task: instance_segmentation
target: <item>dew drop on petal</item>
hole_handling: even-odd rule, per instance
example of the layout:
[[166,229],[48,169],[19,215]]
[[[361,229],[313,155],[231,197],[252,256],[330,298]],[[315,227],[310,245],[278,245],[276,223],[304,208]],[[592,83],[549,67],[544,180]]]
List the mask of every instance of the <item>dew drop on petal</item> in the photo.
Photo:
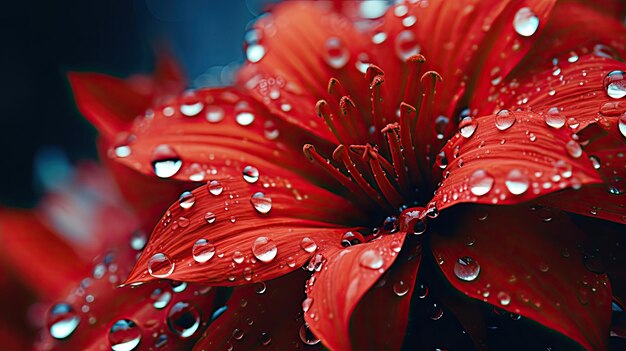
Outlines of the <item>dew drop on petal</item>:
[[304,237],[301,241],[300,243],[300,247],[305,251],[311,253],[313,252],[317,249],[317,245],[314,240],[308,237]]
[[463,119],[459,124],[459,130],[461,135],[466,138],[470,138],[473,135],[477,128],[478,124],[478,122],[470,117]]
[[208,261],[214,256],[216,251],[215,247],[212,243],[205,239],[199,239],[194,243],[192,250],[192,255],[195,261],[199,263],[203,263]]
[[184,115],[190,117],[196,116],[197,115],[201,112],[205,105],[201,102],[194,102],[196,103],[186,104],[182,104],[180,107],[180,112]]
[[254,242],[252,246],[252,251],[255,257],[259,260],[266,263],[271,262],[276,257],[277,253],[277,247],[274,242],[270,239],[266,237],[258,237]]
[[410,286],[407,282],[404,282],[403,280],[399,280],[393,284],[393,290],[396,295],[401,297],[406,295],[408,293]]
[[308,297],[302,302],[302,311],[306,313],[310,308],[313,303],[313,299]]
[[254,286],[255,293],[259,294],[263,294],[266,292],[267,288],[267,286],[265,282],[257,282],[259,283],[255,283]]
[[608,96],[614,99],[620,99],[626,96],[626,72],[619,70],[614,70],[607,74],[607,75],[604,79],[604,85],[606,92]]
[[527,7],[522,7],[517,11],[513,21],[513,25],[516,32],[520,35],[526,37],[532,36],[537,30],[539,26],[539,20],[535,13],[531,9]]
[[361,253],[359,260],[360,266],[370,269],[378,269],[382,267],[384,263],[383,257],[377,250],[373,249],[369,249]]
[[626,138],[626,112],[619,117],[618,128],[622,136]]
[[515,195],[519,195],[524,193],[528,189],[530,184],[528,176],[518,169],[514,169],[509,172],[505,181],[505,184],[509,192]]
[[509,305],[511,301],[511,295],[503,291],[501,291],[497,294],[497,298],[499,302],[501,305],[505,306]]
[[133,321],[126,319],[120,319],[114,323],[109,331],[108,338],[112,351],[131,351],[136,349],[142,338],[142,331]]
[[508,110],[504,109],[498,112],[495,117],[495,124],[498,129],[503,131],[509,128],[516,122],[516,118],[514,114]]
[[591,155],[590,154],[589,159],[592,164],[594,168],[595,169],[597,170],[601,168],[601,163],[600,159],[597,156]]
[[566,149],[569,155],[574,158],[578,158],[581,157],[582,153],[582,149],[579,143],[574,140],[571,140],[566,143]]
[[47,316],[46,323],[48,329],[51,336],[56,339],[64,339],[70,336],[77,328],[80,322],[80,318],[72,306],[66,303],[58,303],[53,305],[49,311]]
[[216,220],[216,215],[212,212],[206,212],[204,218],[207,223],[211,224],[215,222]]
[[195,203],[195,196],[189,191],[185,191],[180,195],[179,200],[179,206],[184,209],[188,209],[192,207]]
[[545,116],[545,121],[547,125],[554,128],[559,129],[565,125],[566,119],[565,115],[562,114],[558,108],[554,107],[553,107],[551,108],[550,108]]
[[418,44],[416,36],[412,30],[404,30],[399,33],[396,37],[395,42],[395,50],[398,57],[404,62],[410,57],[419,54],[421,49]]
[[270,345],[270,344],[272,340],[270,334],[266,332],[262,332],[259,336],[259,341],[261,345],[266,346]]
[[208,122],[213,123],[217,123],[223,120],[225,116],[225,115],[224,111],[222,107],[213,105],[214,106],[208,106],[206,109],[206,118]]
[[181,169],[182,165],[182,161],[174,149],[170,146],[166,144],[163,144],[156,146],[152,153],[151,162],[154,172],[158,177],[163,178],[169,178],[173,176]]
[[254,63],[258,62],[265,56],[266,52],[266,50],[264,46],[260,44],[256,43],[255,44],[249,45],[246,49],[246,57],[250,62]]
[[252,166],[248,165],[243,170],[243,177],[246,182],[250,183],[254,183],[258,181],[259,177],[259,173],[258,169]]
[[495,181],[493,177],[489,173],[482,169],[478,169],[470,176],[469,180],[469,184],[470,190],[474,195],[478,196],[482,196],[486,194],[491,190],[493,186]]
[[239,125],[243,126],[247,126],[253,123],[255,119],[255,115],[251,112],[247,111],[242,111],[236,114],[236,121]]
[[272,202],[271,198],[267,196],[263,193],[262,192],[258,192],[254,194],[250,197],[250,202],[256,211],[262,214],[266,214],[270,211],[272,206]]
[[179,301],[170,308],[167,317],[168,328],[178,335],[183,338],[187,338],[193,336],[200,327],[200,314],[197,308],[191,303],[183,301]]
[[151,293],[150,298],[152,300],[153,306],[157,309],[162,309],[166,307],[169,303],[171,301],[172,295],[170,292],[165,290],[161,288],[157,288]]
[[442,318],[444,314],[444,312],[442,308],[436,303],[430,303],[426,308],[426,312],[429,318],[433,320],[438,320]]
[[455,263],[453,268],[455,276],[459,279],[465,281],[474,281],[478,276],[480,272],[481,268],[477,261],[469,257],[460,257]]
[[300,327],[299,332],[299,336],[302,342],[306,345],[313,346],[313,345],[317,345],[320,341],[312,332],[309,328],[307,323],[305,323]]
[[156,278],[166,278],[174,271],[175,265],[168,256],[162,253],[155,253],[149,260],[147,265],[149,274]]
[[207,188],[210,194],[216,196],[220,195],[223,191],[223,187],[221,183],[219,181],[215,180],[212,180],[207,183]]
[[245,257],[244,256],[240,251],[234,251],[232,255],[232,259],[236,264],[240,264],[243,263]]
[[326,63],[330,66],[335,69],[340,69],[344,67],[348,61],[350,54],[348,50],[343,44],[340,39],[335,37],[332,37],[326,40],[325,47],[324,56]]

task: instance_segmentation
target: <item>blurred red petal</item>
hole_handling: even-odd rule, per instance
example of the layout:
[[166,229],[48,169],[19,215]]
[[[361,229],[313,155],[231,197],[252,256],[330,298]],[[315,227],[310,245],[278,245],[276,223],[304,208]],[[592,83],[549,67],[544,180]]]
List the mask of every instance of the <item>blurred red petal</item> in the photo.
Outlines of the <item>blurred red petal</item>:
[[[611,290],[607,275],[586,266],[578,246],[586,237],[562,212],[548,208],[530,209],[527,204],[513,207],[469,207],[457,208],[455,213],[442,213],[441,226],[433,230],[432,243],[433,253],[442,271],[452,285],[467,295],[528,318],[565,335],[589,350],[601,350],[606,348],[610,321],[611,301]],[[454,216],[455,220],[442,223],[446,216]],[[506,230],[506,235],[501,235],[501,230]]]

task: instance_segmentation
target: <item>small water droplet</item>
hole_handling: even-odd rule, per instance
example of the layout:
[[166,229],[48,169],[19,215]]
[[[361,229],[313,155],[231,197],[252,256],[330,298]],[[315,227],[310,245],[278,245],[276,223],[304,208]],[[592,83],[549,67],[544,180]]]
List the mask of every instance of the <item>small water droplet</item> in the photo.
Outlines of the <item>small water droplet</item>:
[[438,320],[442,318],[444,314],[444,312],[442,308],[436,303],[431,303],[426,307],[426,312],[429,318],[433,320]]
[[252,166],[248,165],[243,170],[243,177],[246,182],[250,183],[254,183],[258,181],[259,177],[259,173],[258,169]]
[[539,26],[539,19],[531,9],[527,7],[521,7],[517,12],[514,18],[513,23],[514,28],[517,33],[522,36],[527,37],[532,36],[537,30]]
[[566,119],[565,115],[562,114],[558,108],[554,107],[553,107],[551,108],[550,108],[545,116],[545,121],[547,125],[554,128],[559,129],[565,125]]
[[272,202],[271,198],[267,196],[263,193],[262,192],[258,192],[254,194],[250,197],[250,202],[256,211],[262,214],[266,214],[270,211],[272,206]]
[[132,234],[130,244],[132,249],[137,250],[137,251],[142,250],[145,246],[147,242],[147,238],[146,233],[140,230],[137,230]]
[[478,276],[480,272],[481,268],[478,262],[469,257],[460,257],[455,263],[454,268],[454,272],[455,276],[461,280],[466,281],[474,281]]
[[581,157],[582,153],[582,149],[579,143],[574,140],[571,140],[566,143],[566,149],[569,155],[574,158],[578,158]]
[[606,92],[608,96],[614,99],[620,99],[626,96],[626,72],[619,70],[614,70],[607,74],[607,75],[604,79],[604,85]]
[[200,327],[200,314],[197,308],[191,303],[183,301],[179,301],[170,308],[167,317],[168,328],[178,335],[183,338],[187,338],[193,336]]
[[53,305],[49,311],[47,316],[46,323],[48,329],[51,336],[56,339],[64,339],[70,336],[77,328],[80,322],[80,318],[72,306],[66,303],[58,303]]
[[162,253],[156,253],[149,260],[147,265],[149,274],[156,278],[166,278],[174,271],[175,265],[168,256]]
[[482,196],[486,194],[491,190],[493,186],[495,181],[493,177],[489,173],[482,169],[478,169],[470,176],[469,180],[469,184],[470,190],[474,195],[478,196]]
[[350,54],[349,50],[345,46],[340,39],[335,37],[332,37],[326,40],[325,47],[324,56],[326,63],[330,66],[335,69],[340,69],[344,67],[348,61]]
[[259,336],[259,341],[263,346],[267,346],[270,344],[272,339],[271,338],[270,334],[266,332],[262,332]]
[[317,250],[317,245],[314,240],[308,237],[304,237],[301,241],[300,243],[300,247],[305,251],[311,253]]
[[478,122],[470,117],[463,119],[459,124],[459,130],[461,135],[466,138],[470,138],[475,132],[477,128],[478,124]]
[[591,155],[590,154],[589,159],[592,164],[594,168],[595,169],[597,170],[601,168],[601,163],[600,159],[597,156]]
[[416,36],[412,30],[404,30],[399,33],[396,37],[395,42],[395,50],[398,57],[404,62],[410,57],[419,54],[421,49],[418,43]]
[[254,286],[255,293],[259,294],[263,294],[266,292],[267,288],[267,286],[265,282],[257,282],[259,283],[255,283]]
[[224,188],[220,182],[216,180],[212,180],[207,183],[207,188],[210,194],[216,196],[220,195],[223,191]]
[[150,298],[153,302],[153,306],[157,309],[162,309],[166,307],[169,303],[171,301],[172,295],[169,291],[165,291],[165,290],[161,288],[157,288],[151,293]]
[[618,128],[622,136],[626,138],[626,112],[619,117]]
[[530,182],[528,177],[521,170],[514,169],[509,172],[505,181],[505,184],[507,188],[512,194],[517,195],[523,194],[529,187]]
[[304,323],[299,330],[299,335],[302,342],[306,345],[312,346],[313,345],[317,345],[320,341],[311,331],[309,328],[307,323]]
[[179,200],[179,206],[184,209],[188,209],[192,207],[195,203],[195,196],[189,191],[185,191],[180,195]]
[[313,299],[308,297],[302,302],[302,311],[306,313],[310,308],[313,303]]
[[213,105],[212,106],[208,106],[206,109],[206,118],[208,122],[213,123],[217,123],[223,120],[225,116],[225,114],[223,108],[219,106]]
[[255,257],[259,260],[266,263],[271,262],[276,256],[278,251],[274,241],[266,237],[258,237],[254,242],[252,246],[252,251]]
[[393,290],[396,295],[401,297],[406,295],[410,289],[410,285],[402,280],[398,280],[393,286]]
[[207,223],[211,224],[215,222],[216,220],[216,215],[212,212],[206,212],[204,218]]
[[266,51],[265,47],[263,45],[259,44],[251,44],[253,45],[249,45],[246,49],[246,56],[248,60],[249,61],[253,63],[259,62],[265,55]]
[[503,131],[509,128],[516,122],[516,118],[514,114],[508,110],[504,109],[498,112],[495,117],[495,124],[498,129]]
[[199,263],[203,263],[208,261],[214,256],[216,251],[215,247],[212,243],[205,239],[199,239],[194,243],[192,250],[192,255],[195,261]]
[[187,104],[182,104],[180,107],[180,112],[184,115],[190,117],[196,116],[197,115],[203,110],[204,106],[203,102],[198,101],[198,102]]
[[234,251],[232,255],[232,259],[236,264],[240,264],[243,263],[244,259],[244,255],[239,251]]
[[417,283],[415,287],[415,293],[420,299],[424,299],[429,295],[429,291],[428,287],[424,284],[420,283]]
[[373,249],[369,249],[361,253],[359,260],[360,266],[370,269],[378,269],[382,267],[384,263],[383,257],[377,250]]
[[435,160],[435,164],[441,169],[443,169],[447,168],[448,164],[448,162],[445,151],[441,151],[437,156]]
[[173,176],[181,169],[182,165],[182,161],[179,157],[175,150],[170,146],[166,144],[163,144],[156,146],[152,153],[151,162],[154,172],[158,177],[163,178],[169,178]]
[[126,319],[121,319],[114,323],[109,331],[108,338],[112,351],[131,351],[136,349],[142,338],[142,331],[133,321]]
[[497,298],[500,304],[504,306],[506,306],[510,304],[511,300],[511,296],[507,293],[503,291],[501,291],[497,294]]

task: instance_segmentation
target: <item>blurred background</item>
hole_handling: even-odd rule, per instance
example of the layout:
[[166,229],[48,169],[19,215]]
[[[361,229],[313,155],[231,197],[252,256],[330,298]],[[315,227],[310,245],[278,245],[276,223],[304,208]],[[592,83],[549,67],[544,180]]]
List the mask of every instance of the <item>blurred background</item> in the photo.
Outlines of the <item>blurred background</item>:
[[246,30],[272,1],[264,0],[209,1],[201,0],[119,0],[97,1],[69,0],[61,2],[42,0],[5,2],[0,9],[0,81],[0,147],[3,157],[0,167],[0,205],[14,207],[32,207],[42,194],[44,178],[62,175],[50,171],[50,159],[55,164],[97,157],[95,145],[96,132],[78,113],[65,74],[69,71],[95,71],[123,77],[136,73],[150,73],[153,67],[155,48],[161,45],[167,45],[182,65],[191,87],[211,86],[228,84],[233,72],[243,61],[242,43]]

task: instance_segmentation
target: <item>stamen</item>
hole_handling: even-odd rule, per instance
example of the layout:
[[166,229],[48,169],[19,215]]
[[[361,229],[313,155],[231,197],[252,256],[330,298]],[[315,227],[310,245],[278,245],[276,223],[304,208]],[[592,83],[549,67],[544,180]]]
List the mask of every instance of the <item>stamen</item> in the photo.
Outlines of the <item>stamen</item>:
[[338,102],[343,96],[347,96],[348,94],[347,90],[346,90],[337,78],[331,77],[329,80],[327,88],[328,93],[332,96],[336,98]]
[[316,104],[315,109],[316,107],[316,112],[319,117],[323,118],[325,123],[340,143],[344,143],[345,141],[343,138],[344,133],[341,133],[338,129],[340,123],[335,123],[335,119],[331,109],[328,103],[324,100],[319,100]]
[[405,103],[400,103],[400,140],[402,147],[402,151],[408,170],[409,176],[413,184],[420,184],[422,180],[417,161],[417,154],[413,140],[415,140],[413,131],[417,122],[417,112],[414,107]]
[[374,153],[370,146],[368,152],[368,162],[374,176],[374,178],[379,188],[383,194],[386,200],[395,208],[400,208],[404,201],[402,197],[397,191],[394,186],[390,182],[386,175],[381,166],[380,159],[381,159],[375,151]]
[[[422,75],[421,80],[423,88],[423,97],[419,111],[419,117],[415,129],[415,140],[418,147],[415,151],[417,155],[428,155],[427,151],[427,143],[429,131],[431,130],[429,124],[432,120],[431,116],[434,105],[434,98],[436,91],[436,83],[442,81],[442,77],[435,71],[428,71]],[[417,159],[421,172],[427,172],[429,167],[427,160],[419,158]]]
[[350,151],[356,154],[364,161],[369,158],[368,152],[374,152],[380,157],[380,161],[383,168],[386,172],[391,174],[394,173],[394,169],[392,165],[389,161],[379,154],[377,150],[368,144],[365,145],[350,145],[349,148]]
[[411,194],[407,176],[407,171],[402,153],[399,136],[400,127],[397,123],[386,125],[386,127],[381,131],[385,134],[391,155],[395,178],[400,187],[403,191],[404,194]]
[[343,96],[340,100],[339,105],[339,109],[342,115],[342,121],[345,125],[350,134],[352,142],[359,142],[359,135],[366,135],[365,126],[361,118],[357,118],[357,113],[356,106],[354,102],[347,96]]
[[418,54],[412,56],[408,58],[406,62],[409,67],[409,72],[404,92],[403,101],[409,104],[414,104],[415,106],[419,106],[419,82],[418,77],[421,77],[421,73],[423,66],[423,64],[426,60],[424,56]]

